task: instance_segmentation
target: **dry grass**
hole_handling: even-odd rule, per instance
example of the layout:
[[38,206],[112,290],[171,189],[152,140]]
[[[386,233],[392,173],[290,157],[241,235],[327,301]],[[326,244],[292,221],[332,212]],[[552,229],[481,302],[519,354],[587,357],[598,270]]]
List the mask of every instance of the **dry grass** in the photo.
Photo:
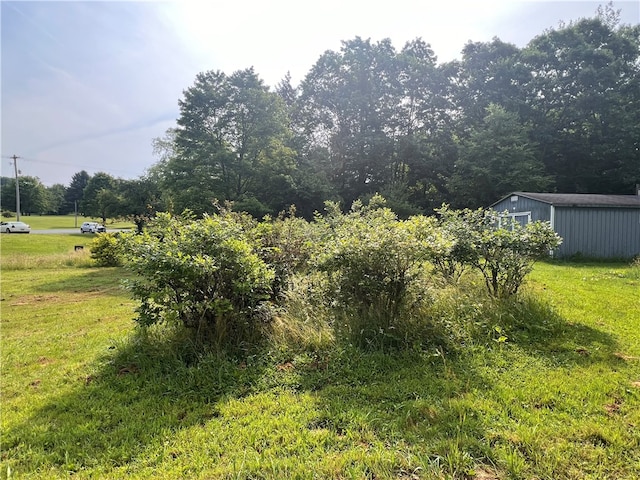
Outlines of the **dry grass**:
[[72,251],[62,253],[41,255],[21,254],[16,254],[3,258],[1,267],[3,271],[26,270],[52,269],[70,267],[91,267],[95,265],[91,257],[89,249],[82,249],[84,250]]

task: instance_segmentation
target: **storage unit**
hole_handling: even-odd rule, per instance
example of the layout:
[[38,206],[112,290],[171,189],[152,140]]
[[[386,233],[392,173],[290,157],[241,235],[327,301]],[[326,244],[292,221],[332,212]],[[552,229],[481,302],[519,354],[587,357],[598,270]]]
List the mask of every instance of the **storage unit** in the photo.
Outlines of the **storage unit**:
[[640,255],[640,195],[565,194],[547,193],[514,192],[490,206],[494,211],[505,212],[523,224],[533,221],[548,221],[556,233],[563,238],[563,242],[554,255],[561,257],[576,255],[598,258],[631,258]]

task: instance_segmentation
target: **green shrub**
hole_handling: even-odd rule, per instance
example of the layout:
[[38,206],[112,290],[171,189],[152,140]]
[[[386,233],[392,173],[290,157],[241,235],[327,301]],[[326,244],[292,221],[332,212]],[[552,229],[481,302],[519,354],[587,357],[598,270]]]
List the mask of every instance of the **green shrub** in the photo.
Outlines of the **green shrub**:
[[122,264],[123,256],[122,245],[119,241],[119,233],[100,233],[97,235],[89,246],[92,258],[98,266],[109,267],[118,266]]
[[421,265],[426,256],[424,239],[415,235],[417,223],[399,221],[391,210],[381,207],[382,200],[375,196],[366,207],[357,201],[349,214],[340,217],[333,208],[328,220],[333,229],[333,237],[324,248],[318,259],[318,267],[329,275],[338,316],[336,327],[361,346],[382,347],[393,344],[404,335],[399,326],[403,316],[407,311],[410,287],[422,273]]
[[196,331],[199,339],[218,348],[229,346],[238,347],[260,341],[262,333],[261,327],[270,316],[265,300],[269,298],[274,272],[259,257],[240,224],[233,215],[205,216],[203,220],[180,219],[167,214],[160,214],[144,235],[127,235],[125,254],[127,259],[126,266],[139,277],[127,284],[136,299],[140,300],[137,320],[140,325],[149,325],[161,322],[177,322]]
[[455,247],[451,250],[454,261],[472,266],[482,274],[489,294],[495,297],[506,297],[516,294],[526,275],[531,271],[534,261],[545,257],[561,244],[562,240],[553,230],[548,222],[532,222],[523,227],[518,222],[492,210],[473,210],[451,211],[444,205],[438,212],[441,216],[444,229],[455,238]]
[[251,232],[259,246],[260,257],[274,269],[274,278],[272,286],[273,299],[278,300],[288,288],[293,274],[308,272],[310,258],[317,245],[317,229],[305,219],[295,217],[295,207],[291,206],[288,214],[282,213],[276,218],[265,217]]

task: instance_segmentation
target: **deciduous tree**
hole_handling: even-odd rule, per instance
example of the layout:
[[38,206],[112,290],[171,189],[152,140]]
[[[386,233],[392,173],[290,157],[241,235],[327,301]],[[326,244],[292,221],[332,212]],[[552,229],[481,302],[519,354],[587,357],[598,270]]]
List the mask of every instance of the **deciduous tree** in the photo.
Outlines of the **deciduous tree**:
[[[275,93],[271,92],[251,68],[227,75],[219,71],[209,71],[198,74],[194,85],[184,92],[184,97],[180,102],[180,114],[175,139],[175,154],[170,156],[163,167],[163,180],[172,197],[176,209],[189,208],[198,214],[214,210],[214,199],[242,202],[252,202],[261,204],[268,210],[272,208],[272,193],[289,189],[288,176],[295,166],[292,151],[286,141],[289,134],[284,101]],[[270,181],[275,181],[275,189],[268,186]]]
[[117,212],[117,198],[115,194],[116,181],[112,176],[104,172],[99,172],[90,178],[83,192],[83,197],[82,208],[85,215],[100,217],[105,224],[107,217]]

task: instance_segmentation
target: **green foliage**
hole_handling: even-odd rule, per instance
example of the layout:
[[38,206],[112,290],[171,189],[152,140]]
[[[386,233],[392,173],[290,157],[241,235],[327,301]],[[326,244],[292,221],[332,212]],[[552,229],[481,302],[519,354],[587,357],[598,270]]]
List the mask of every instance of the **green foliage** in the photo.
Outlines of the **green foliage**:
[[[74,212],[76,203],[82,212],[105,219],[117,213],[135,221],[140,231],[156,211],[180,212],[188,208],[198,214],[215,212],[215,200],[235,202],[236,208],[261,219],[295,204],[300,215],[309,220],[328,198],[348,205],[381,192],[400,219],[430,211],[444,202],[459,208],[485,207],[511,191],[630,194],[640,178],[637,140],[640,136],[640,25],[621,25],[619,16],[609,4],[594,16],[545,30],[521,48],[498,39],[465,44],[460,61],[438,63],[435,51],[423,39],[413,39],[397,50],[388,38],[376,42],[358,37],[343,42],[339,49],[325,51],[295,88],[289,75],[272,91],[252,68],[226,73],[218,71],[200,72],[179,101],[180,113],[176,127],[154,141],[154,151],[160,158],[141,182],[105,182],[104,172],[91,177],[84,171],[76,173],[64,193],[65,203],[61,205],[62,186],[48,188],[44,206],[24,188],[24,212]],[[2,206],[15,209],[15,197],[8,178],[2,182]]]
[[276,347],[292,351],[308,351],[316,353],[332,348],[336,345],[336,333],[334,327],[335,309],[331,308],[328,295],[327,276],[318,271],[289,277],[288,288],[282,292],[280,302],[282,306],[275,317],[270,330],[270,339]]
[[[38,214],[46,212],[48,208],[48,198],[46,188],[37,177],[27,176],[19,176],[20,205],[21,214]],[[0,194],[0,203],[6,209],[16,211],[16,183],[14,178],[10,178],[2,187]]]
[[91,177],[86,171],[83,170],[74,174],[68,187],[65,192],[65,203],[63,207],[65,213],[71,213],[77,211],[84,214],[83,206],[84,190]]
[[130,219],[135,223],[137,232],[142,233],[144,226],[153,218],[157,211],[161,211],[161,195],[159,189],[159,184],[148,177],[133,180],[121,180],[118,184],[119,201],[117,211],[120,216]]
[[[319,478],[423,478],[429,480],[475,478],[597,478],[636,479],[640,456],[636,426],[640,423],[638,372],[640,316],[634,267],[620,263],[537,263],[524,290],[508,298],[490,298],[476,277],[463,274],[459,284],[413,284],[428,298],[399,325],[411,333],[409,351],[365,352],[335,339],[335,310],[328,308],[326,277],[318,272],[292,276],[264,346],[240,357],[202,350],[180,322],[132,330],[131,313],[136,304],[117,285],[126,273],[120,268],[86,268],[75,263],[54,265],[53,259],[89,239],[76,235],[3,236],[0,251],[2,267],[2,414],[0,424],[4,478],[237,478]],[[245,230],[256,227],[246,216],[224,212],[220,217]],[[6,269],[17,255],[29,255],[30,269]],[[171,218],[160,218],[149,232],[159,236],[171,226]],[[435,228],[431,219],[416,218],[417,231]],[[337,229],[344,218],[335,214],[333,224]],[[317,226],[328,237],[328,223]],[[367,216],[367,206],[356,210]],[[184,217],[180,226],[194,221]]]
[[189,207],[198,214],[214,211],[214,200],[237,202],[259,218],[266,212],[276,212],[286,205],[284,198],[291,190],[290,174],[295,170],[294,153],[287,143],[290,133],[287,127],[288,119],[283,101],[276,93],[270,92],[252,68],[228,74],[218,71],[203,72],[197,75],[194,84],[184,92],[184,98],[180,100],[180,115],[177,129],[168,132],[167,139],[156,141],[156,149],[164,158],[156,170],[166,195],[170,197],[177,212]]
[[99,267],[112,267],[121,265],[123,260],[123,246],[119,239],[120,233],[115,233],[106,232],[97,234],[90,245],[91,257]]
[[536,146],[529,140],[530,128],[520,122],[518,115],[507,111],[501,106],[490,104],[482,123],[472,129],[469,138],[460,143],[459,158],[449,184],[457,199],[458,204],[473,207],[485,206],[510,192],[517,191],[546,191],[550,184],[550,178],[544,175],[544,166],[536,155]]
[[337,217],[335,210],[328,219],[333,225],[333,236],[319,255],[318,266],[330,276],[337,309],[340,316],[336,326],[345,325],[347,335],[362,346],[373,345],[380,348],[393,343],[405,333],[399,331],[400,321],[409,306],[410,289],[421,272],[420,266],[426,257],[426,236],[415,236],[416,222],[400,222],[392,211],[383,206],[384,198],[375,195],[366,207],[357,201],[349,214]]
[[640,167],[637,139],[640,135],[640,77],[638,68],[640,52],[640,25],[620,25],[610,5],[605,16],[601,10],[596,18],[584,18],[556,29],[550,29],[535,37],[520,54],[521,64],[532,74],[527,84],[531,92],[541,92],[528,99],[528,114],[532,127],[532,139],[544,145],[540,157],[545,164],[547,174],[554,176],[556,190],[562,192],[617,193],[631,193],[634,186],[640,179]]
[[118,213],[118,199],[115,193],[116,180],[110,175],[104,172],[98,172],[88,180],[83,192],[82,202],[81,207],[83,212],[87,215],[93,216],[101,218],[103,224],[106,223],[107,217],[112,216]]
[[287,213],[281,212],[275,220],[267,216],[263,221],[257,224],[251,233],[255,238],[260,247],[260,257],[274,269],[274,278],[271,290],[274,301],[288,289],[290,279],[297,273],[309,273],[309,260],[317,247],[318,237],[318,228],[303,219],[296,217],[296,209],[292,205]]
[[472,266],[482,274],[489,294],[495,297],[506,297],[516,294],[525,277],[531,270],[534,261],[547,256],[560,245],[562,240],[553,230],[548,222],[532,222],[523,227],[516,221],[505,215],[493,210],[471,210],[453,211],[444,206],[437,211],[442,219],[445,230],[455,238],[455,245],[450,259],[446,257],[439,269],[445,273],[458,270],[457,264]]
[[42,213],[44,213],[57,215],[65,213],[64,210],[64,199],[66,191],[66,187],[61,184],[55,184],[49,187],[45,187],[46,199],[46,211]]
[[197,331],[199,339],[213,344],[216,348],[237,347],[258,341],[262,327],[269,316],[264,302],[270,295],[274,275],[272,270],[260,259],[239,222],[230,214],[222,216],[205,216],[202,220],[180,219],[169,214],[160,214],[143,235],[124,235],[125,266],[140,277],[128,283],[133,296],[140,301],[137,322],[142,325],[151,325],[159,322],[178,323]]

